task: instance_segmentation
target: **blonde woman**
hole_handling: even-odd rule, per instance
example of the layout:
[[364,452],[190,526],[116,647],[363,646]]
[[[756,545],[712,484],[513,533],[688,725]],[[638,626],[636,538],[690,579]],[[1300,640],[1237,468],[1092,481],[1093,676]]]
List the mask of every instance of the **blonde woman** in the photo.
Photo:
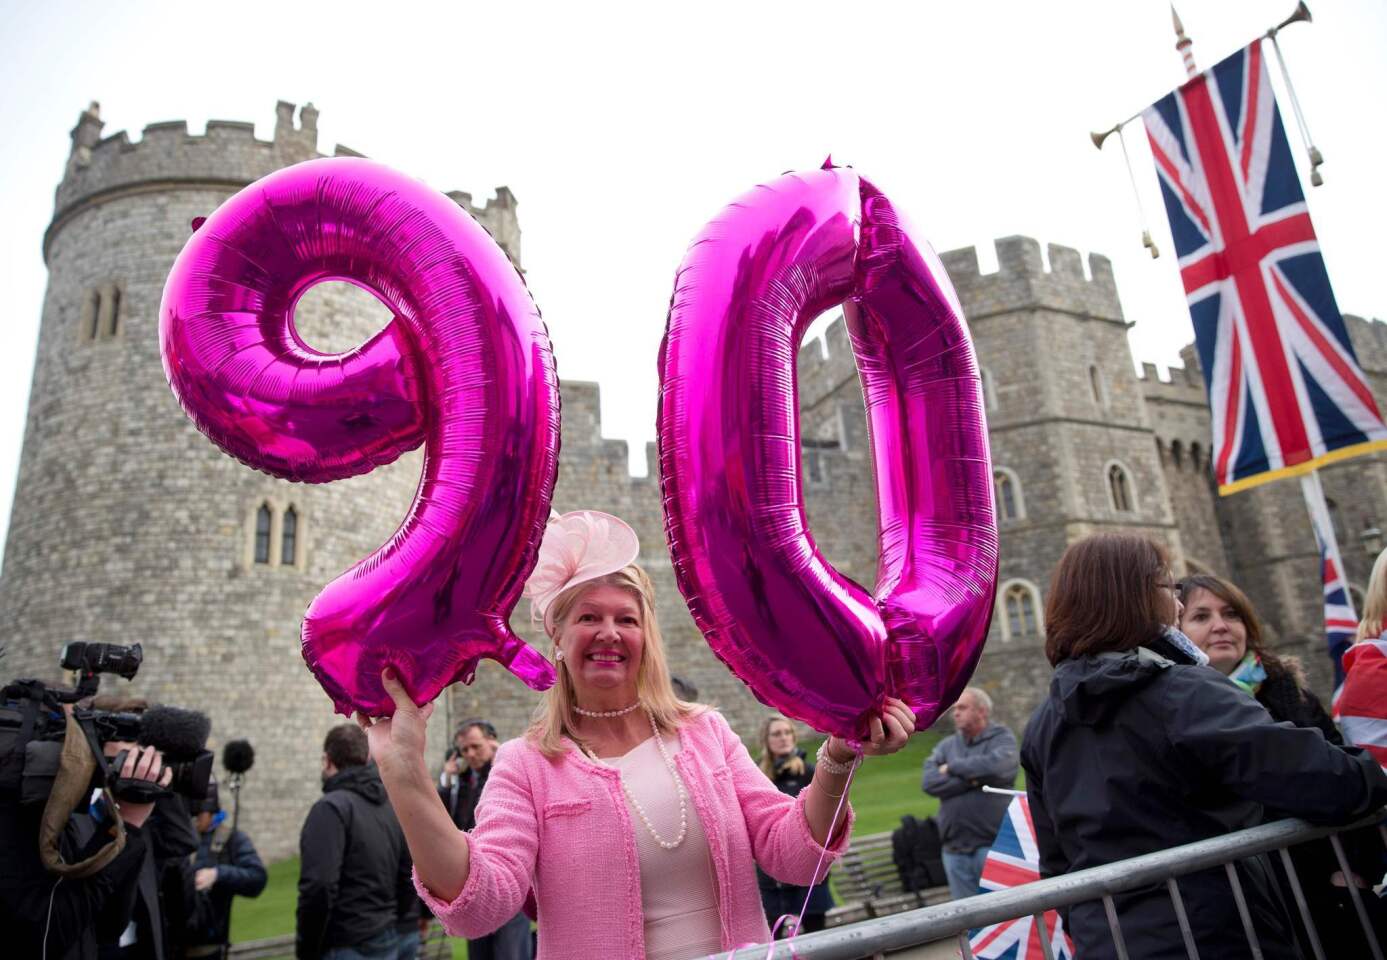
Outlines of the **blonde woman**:
[[[795,724],[783,716],[774,713],[763,722],[759,737],[761,752],[760,767],[777,789],[794,798],[813,781],[816,767],[798,746]],[[828,910],[833,907],[833,899],[826,881],[808,887],[779,881],[758,868],[757,875],[762,903],[768,923],[773,926],[780,917],[788,915],[798,918],[800,911],[805,910],[801,932],[813,932],[824,928]],[[778,935],[785,936],[792,932],[787,922]]]
[[1382,551],[1373,565],[1355,643],[1343,656],[1344,683],[1335,704],[1335,714],[1346,740],[1363,747],[1387,770],[1387,638],[1383,636],[1387,618],[1387,551]]
[[[425,725],[433,705],[417,709],[388,670],[384,682],[397,703],[394,718],[368,724],[372,751],[414,857],[416,887],[453,936],[480,937],[513,916],[533,888],[539,916],[539,958],[690,958],[769,938],[769,930],[759,905],[754,864],[786,882],[810,884],[821,856],[827,864],[845,848],[851,828],[851,808],[834,822],[854,754],[840,738],[828,738],[812,783],[795,799],[781,793],[765,778],[720,713],[676,699],[671,687],[649,577],[634,563],[639,547],[632,528],[611,515],[584,510],[551,520],[526,591],[551,643],[558,675],[527,734],[500,747],[477,811],[477,826],[466,834],[453,827],[431,783],[424,757]],[[899,751],[913,730],[912,714],[900,701],[890,701],[872,727],[865,754]]]

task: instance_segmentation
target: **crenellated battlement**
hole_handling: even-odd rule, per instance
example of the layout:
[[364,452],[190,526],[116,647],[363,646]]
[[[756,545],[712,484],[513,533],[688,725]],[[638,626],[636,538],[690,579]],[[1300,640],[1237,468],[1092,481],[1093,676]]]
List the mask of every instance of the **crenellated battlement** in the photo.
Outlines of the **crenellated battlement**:
[[981,273],[976,249],[972,247],[943,252],[941,260],[960,297],[966,317],[971,321],[1014,310],[1049,309],[1112,322],[1124,322],[1110,260],[1098,254],[1090,254],[1087,260],[1088,274],[1084,270],[1084,258],[1076,249],[1056,244],[1047,244],[1048,270],[1038,240],[1023,236],[1011,236],[994,241],[999,269],[992,273]]
[[1205,386],[1200,370],[1187,365],[1173,366],[1163,369],[1150,362],[1142,362],[1138,380],[1143,396],[1150,400],[1166,399],[1171,401],[1192,402],[1205,406]]
[[[134,192],[201,186],[237,189],[286,166],[324,155],[318,152],[318,111],[310,102],[301,107],[283,100],[277,103],[273,140],[257,139],[253,122],[209,120],[202,135],[191,133],[185,120],[150,123],[144,127],[139,140],[132,141],[125,130],[103,137],[99,103],[93,102],[81,115],[71,133],[72,145],[65,173],[56,191],[54,216],[44,239],[45,258],[55,234],[83,208]],[[480,209],[472,204],[471,194],[451,194],[462,206],[491,232],[518,266],[520,260],[519,227],[515,214],[516,200],[510,189],[501,185]],[[361,157],[359,152],[338,144],[332,155]]]

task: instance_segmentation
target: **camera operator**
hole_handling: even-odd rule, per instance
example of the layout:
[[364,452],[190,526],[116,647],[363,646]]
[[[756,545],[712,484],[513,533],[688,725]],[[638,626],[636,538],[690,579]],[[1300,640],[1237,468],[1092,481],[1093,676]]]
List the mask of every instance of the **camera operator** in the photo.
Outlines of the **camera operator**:
[[212,783],[206,800],[194,802],[196,829],[200,839],[198,850],[188,865],[194,907],[189,916],[186,958],[225,957],[229,937],[233,896],[258,897],[267,884],[267,872],[249,837],[230,823],[220,805],[217,785]]
[[[96,928],[99,922],[119,922],[149,848],[147,824],[155,804],[111,798],[113,818],[99,829],[79,830],[76,818],[70,818],[57,843],[64,863],[75,865],[92,858],[93,873],[56,876],[45,868],[36,839],[43,829],[44,805],[20,802],[6,795],[0,803],[0,893],[0,929],[5,931],[6,952],[14,956],[69,960],[97,960]],[[168,785],[171,771],[165,768],[161,752],[153,747],[130,749],[118,774],[122,779]],[[87,751],[85,742],[76,745]]]
[[[97,936],[100,960],[170,960],[163,894],[169,871],[181,878],[182,865],[198,848],[198,837],[194,831],[191,816],[182,797],[172,793],[155,799],[143,828],[148,842],[133,884],[124,889],[124,906],[108,913],[98,922]],[[190,741],[192,753],[204,743],[211,724],[199,713],[163,707],[145,713],[142,702],[101,699],[100,705],[111,712],[140,714],[176,728],[173,742]],[[102,800],[93,803],[87,815],[92,831],[99,832],[109,815]],[[136,743],[110,740],[103,748],[107,756],[116,756],[122,751],[140,749]],[[176,926],[182,926],[187,907],[180,901],[170,904]]]

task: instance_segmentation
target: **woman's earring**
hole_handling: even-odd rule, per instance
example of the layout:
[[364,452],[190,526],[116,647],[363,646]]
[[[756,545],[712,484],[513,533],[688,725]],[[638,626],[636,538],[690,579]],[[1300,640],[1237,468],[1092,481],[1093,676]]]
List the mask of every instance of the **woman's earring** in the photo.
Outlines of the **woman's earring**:
[[564,654],[562,649],[557,649],[554,658],[556,662],[562,661],[564,658]]

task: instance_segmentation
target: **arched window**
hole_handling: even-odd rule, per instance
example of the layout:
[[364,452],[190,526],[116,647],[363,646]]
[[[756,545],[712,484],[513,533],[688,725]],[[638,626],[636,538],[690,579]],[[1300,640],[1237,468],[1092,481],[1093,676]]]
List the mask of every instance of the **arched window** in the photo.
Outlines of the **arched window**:
[[985,411],[989,413],[996,413],[998,406],[994,376],[988,368],[980,368],[980,373],[982,385]]
[[1090,365],[1089,370],[1089,378],[1094,403],[1101,408],[1107,408],[1106,386],[1101,372],[1096,365]]
[[995,467],[994,472],[994,490],[997,518],[1001,521],[1017,521],[1025,518],[1025,509],[1020,482],[1015,472],[1005,467]]
[[295,508],[291,506],[285,512],[282,519],[281,565],[294,565],[297,550],[298,528],[298,516]]
[[122,296],[120,288],[114,284],[109,284],[106,289],[106,297],[109,301],[109,309],[105,324],[102,332],[105,336],[112,337],[116,336],[119,332],[121,318],[120,311]]
[[1040,603],[1039,593],[1033,584],[1023,580],[1015,580],[1004,584],[999,594],[1000,618],[1003,640],[1033,639],[1041,636]]
[[1110,503],[1113,510],[1120,513],[1130,513],[1135,512],[1135,502],[1132,483],[1128,471],[1120,463],[1111,462],[1106,469],[1106,480],[1110,497]]
[[1197,440],[1190,445],[1190,460],[1192,468],[1197,472],[1201,469],[1202,451],[1201,445]]
[[1180,440],[1174,440],[1171,445],[1171,449],[1172,459],[1174,466],[1177,471],[1183,467],[1183,446]]
[[269,564],[271,556],[271,535],[272,513],[268,504],[263,504],[257,509],[255,525],[254,562],[258,564]]
[[1342,514],[1336,501],[1327,497],[1325,501],[1327,507],[1335,539],[1341,550],[1346,546],[1346,536]]

